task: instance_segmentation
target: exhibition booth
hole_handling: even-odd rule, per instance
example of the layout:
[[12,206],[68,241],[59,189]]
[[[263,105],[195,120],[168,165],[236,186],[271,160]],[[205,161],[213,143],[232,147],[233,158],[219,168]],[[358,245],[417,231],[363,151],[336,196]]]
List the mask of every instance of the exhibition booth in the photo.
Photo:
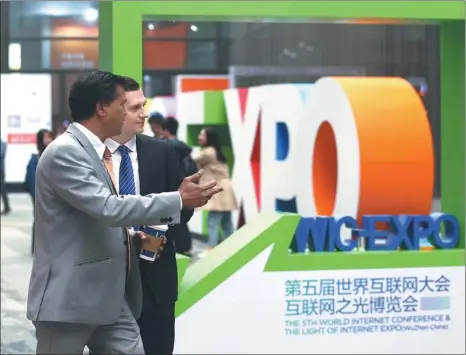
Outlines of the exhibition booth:
[[36,141],[36,133],[41,129],[52,129],[52,76],[49,74],[39,74],[11,73],[9,74],[1,74],[1,138],[8,144],[7,153],[5,159],[5,181],[9,184],[24,184],[26,173],[26,168],[32,154],[36,154],[37,150]]
[[[263,85],[246,88],[204,89],[176,94],[176,114],[181,124],[181,138],[192,144],[201,127],[216,126],[222,135],[231,165],[233,182],[241,208],[234,221],[247,223],[202,259],[188,266],[189,259],[179,256],[178,261],[180,290],[177,311],[175,352],[179,354],[265,353],[272,354],[295,353],[396,353],[464,353],[465,349],[465,133],[465,65],[464,2],[358,1],[269,2],[221,2],[214,5],[207,1],[100,2],[100,67],[142,81],[142,20],[146,17],[222,19],[234,20],[249,19],[283,21],[414,21],[439,22],[441,36],[441,211],[432,215],[435,156],[431,131],[425,108],[419,95],[405,79],[395,77],[325,76],[312,83]],[[289,247],[293,237],[302,247],[303,253],[289,253]],[[203,228],[201,214],[198,228]]]

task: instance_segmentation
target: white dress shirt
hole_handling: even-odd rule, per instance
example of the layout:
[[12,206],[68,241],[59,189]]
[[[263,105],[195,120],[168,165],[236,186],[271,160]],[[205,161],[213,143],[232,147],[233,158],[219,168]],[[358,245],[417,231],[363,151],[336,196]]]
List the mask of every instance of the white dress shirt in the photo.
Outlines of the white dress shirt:
[[[104,154],[107,147],[112,154],[112,158],[113,168],[116,182],[118,185],[119,179],[119,171],[121,163],[121,155],[117,148],[121,145],[119,143],[111,139],[107,139],[104,144],[94,133],[79,123],[73,123],[85,136],[89,140],[96,152],[99,158],[103,161]],[[136,143],[136,137],[134,137],[124,145],[129,149],[129,153],[133,169],[133,174],[135,185],[136,195],[140,195],[139,170]],[[130,237],[134,235],[133,228],[129,228]],[[180,195],[180,211],[182,208],[182,200]],[[119,186],[115,186],[117,193],[119,190]]]
[[[135,189],[136,195],[140,195],[140,189],[139,172],[138,159],[136,145],[136,137],[134,136],[133,138],[124,144],[129,150],[129,155],[131,160],[133,172],[133,176],[135,185]],[[112,159],[114,174],[117,186],[115,186],[118,192],[119,190],[119,172],[122,159],[121,153],[118,149],[121,144],[109,138],[104,142],[106,147],[108,148],[112,155]]]
[[[129,150],[129,154],[132,164],[134,181],[135,185],[136,195],[140,195],[139,165],[138,160],[137,150],[136,143],[136,136],[135,136],[124,144]],[[122,157],[120,152],[118,149],[121,144],[110,138],[105,141],[106,146],[112,154],[112,160],[115,178],[117,185],[119,182],[119,171]],[[182,200],[180,195],[180,211],[182,208]],[[117,191],[119,191],[119,186],[116,186]]]
[[85,136],[90,142],[95,150],[100,160],[102,160],[105,152],[106,146],[97,136],[88,129],[79,123],[73,123]]

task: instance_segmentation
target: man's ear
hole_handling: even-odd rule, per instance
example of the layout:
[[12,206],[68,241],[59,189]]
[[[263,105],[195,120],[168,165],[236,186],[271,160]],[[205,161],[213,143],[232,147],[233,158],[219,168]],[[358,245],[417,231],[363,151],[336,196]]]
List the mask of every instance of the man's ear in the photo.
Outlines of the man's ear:
[[102,117],[105,116],[106,110],[106,105],[105,105],[102,103],[97,103],[96,106],[96,113],[98,117]]

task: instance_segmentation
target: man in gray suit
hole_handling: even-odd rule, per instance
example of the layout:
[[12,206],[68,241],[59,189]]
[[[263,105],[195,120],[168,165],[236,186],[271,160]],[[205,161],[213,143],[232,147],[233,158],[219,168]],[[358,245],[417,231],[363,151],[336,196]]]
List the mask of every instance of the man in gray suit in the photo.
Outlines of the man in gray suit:
[[106,147],[103,143],[107,138],[121,134],[125,114],[125,95],[122,78],[111,73],[96,71],[84,75],[75,82],[69,94],[69,104],[74,122],[65,133],[52,142],[42,156],[37,167],[36,180],[35,232],[36,242],[28,297],[27,316],[34,324],[38,341],[37,354],[82,354],[86,344],[93,354],[143,354],[144,350],[135,318],[139,318],[142,306],[142,292],[137,258],[131,238],[126,227],[136,225],[179,224],[181,207],[192,208],[202,206],[215,194],[222,190],[214,182],[198,185],[201,173],[185,178],[178,191],[144,196],[118,196],[103,160]]

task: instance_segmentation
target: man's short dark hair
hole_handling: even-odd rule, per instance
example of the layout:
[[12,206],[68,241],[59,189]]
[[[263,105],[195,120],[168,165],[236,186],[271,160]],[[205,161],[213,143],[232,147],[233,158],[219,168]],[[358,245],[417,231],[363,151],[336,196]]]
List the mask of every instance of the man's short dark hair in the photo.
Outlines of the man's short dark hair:
[[125,76],[123,76],[124,83],[123,85],[125,92],[130,92],[139,90],[141,88],[138,82],[135,80],[129,77]]
[[178,121],[173,117],[168,117],[164,120],[163,125],[163,129],[169,132],[171,134],[169,135],[175,136],[177,135],[178,125],[179,127]]
[[94,114],[99,103],[106,104],[113,102],[117,96],[117,86],[124,86],[124,79],[120,76],[104,71],[93,71],[86,73],[77,79],[72,86],[70,91],[68,100],[72,118],[74,122],[78,122],[90,119]]
[[163,116],[159,113],[158,112],[153,114],[149,117],[149,121],[148,119],[150,125],[154,124],[156,125],[163,126],[164,120],[165,120]]

